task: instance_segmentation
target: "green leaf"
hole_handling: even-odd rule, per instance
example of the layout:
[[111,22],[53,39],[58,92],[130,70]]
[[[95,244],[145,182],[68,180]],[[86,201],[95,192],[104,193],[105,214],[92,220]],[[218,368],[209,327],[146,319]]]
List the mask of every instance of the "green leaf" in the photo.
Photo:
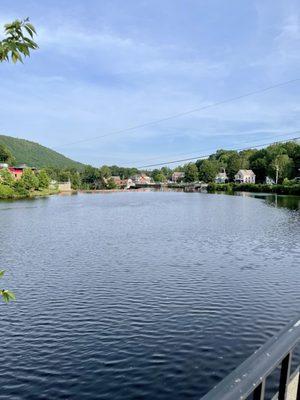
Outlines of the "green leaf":
[[11,57],[13,62],[16,63],[17,61],[21,61],[22,63],[22,61],[21,57],[17,51],[12,51]]
[[16,300],[16,298],[13,292],[12,292],[8,290],[2,290],[1,293],[2,297],[4,301],[5,302],[7,303],[13,300]]
[[34,27],[31,23],[26,23],[25,27],[29,28],[30,30],[36,34],[36,31]]
[[25,44],[30,48],[34,49],[38,48],[38,46],[35,42],[28,38],[24,38],[24,42],[26,42]]
[[4,276],[5,270],[0,270],[0,278],[2,278]]
[[24,27],[28,33],[31,37],[32,39],[33,37],[33,33],[31,29],[26,25]]

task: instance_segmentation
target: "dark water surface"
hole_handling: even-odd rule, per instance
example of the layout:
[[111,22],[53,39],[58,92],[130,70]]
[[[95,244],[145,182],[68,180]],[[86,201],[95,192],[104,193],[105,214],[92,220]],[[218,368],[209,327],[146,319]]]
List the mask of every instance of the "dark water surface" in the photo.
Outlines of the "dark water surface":
[[300,211],[274,207],[274,202],[239,196],[158,192],[154,193],[121,193],[102,195],[82,195],[0,203],[0,266],[8,271],[2,285],[16,291],[17,303],[0,306],[1,319],[0,366],[0,399],[198,399],[217,382],[275,333],[300,310]]

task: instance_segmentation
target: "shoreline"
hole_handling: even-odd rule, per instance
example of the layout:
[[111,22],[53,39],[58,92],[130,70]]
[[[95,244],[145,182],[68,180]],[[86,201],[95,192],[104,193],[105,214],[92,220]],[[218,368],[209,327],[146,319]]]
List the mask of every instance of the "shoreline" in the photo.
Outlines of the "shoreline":
[[289,185],[277,184],[272,185],[264,184],[254,184],[248,183],[242,184],[228,183],[220,184],[212,183],[207,185],[207,191],[210,193],[215,193],[220,191],[230,193],[240,192],[259,193],[265,193],[281,195],[287,195],[300,196],[300,184],[293,184]]
[[[246,193],[260,195],[271,195],[300,197],[300,185],[296,186],[296,190],[293,190],[295,187],[279,185],[276,188],[272,186],[258,184],[249,188],[249,185],[216,184],[215,184],[209,184],[207,190],[201,193],[215,194],[221,194],[234,195],[240,193]],[[178,192],[178,191],[186,193],[200,193],[202,191],[188,192],[184,192],[183,188],[169,188],[157,189],[149,187],[151,188],[125,189],[82,189],[67,191],[50,190],[36,191],[32,192],[28,195],[14,194],[13,196],[5,197],[0,196],[0,200],[23,200],[47,197],[56,195],[65,196],[80,194],[101,194],[124,193],[153,192]]]

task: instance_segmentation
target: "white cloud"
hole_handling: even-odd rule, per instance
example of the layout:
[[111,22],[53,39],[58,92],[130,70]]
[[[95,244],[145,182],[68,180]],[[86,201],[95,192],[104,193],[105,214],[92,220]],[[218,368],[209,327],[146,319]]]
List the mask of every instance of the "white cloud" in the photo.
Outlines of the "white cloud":
[[287,62],[291,62],[300,61],[300,18],[299,14],[292,14],[287,17],[284,21],[282,26],[280,34],[275,38],[275,43],[278,54],[281,58],[281,61]]
[[[177,43],[164,44],[136,36],[132,37],[103,26],[97,31],[91,31],[69,20],[47,21],[47,25],[39,26],[39,52],[24,66],[0,71],[2,78],[0,105],[0,131],[38,141],[52,147],[59,147],[69,155],[80,160],[99,164],[101,160],[111,163],[115,163],[152,157],[158,154],[168,159],[167,155],[194,151],[203,146],[207,149],[211,140],[228,139],[238,134],[244,140],[255,135],[283,132],[297,129],[298,99],[288,87],[259,96],[242,100],[149,127],[64,148],[65,143],[91,138],[202,106],[288,79],[297,69],[299,31],[299,19],[292,13],[282,15],[273,21],[266,10],[260,14],[261,22],[258,33],[253,31],[253,43],[240,43],[239,52],[232,54],[229,50],[221,60],[216,53],[207,51],[205,58],[199,49],[193,48],[192,38],[189,46],[185,47]],[[277,33],[272,36],[267,34],[270,30]],[[230,49],[230,40],[226,45]]]

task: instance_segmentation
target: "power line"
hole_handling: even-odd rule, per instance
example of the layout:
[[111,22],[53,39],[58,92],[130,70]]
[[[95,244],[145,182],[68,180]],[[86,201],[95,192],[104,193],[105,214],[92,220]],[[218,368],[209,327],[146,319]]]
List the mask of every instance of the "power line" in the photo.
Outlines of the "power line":
[[[211,154],[206,154],[208,155],[201,155],[197,157],[188,158],[176,160],[172,160],[165,162],[155,164],[151,164],[137,167],[137,169],[142,169],[149,168],[157,166],[167,165],[171,164],[178,163],[195,160],[204,159],[208,158]],[[243,148],[239,148],[231,149],[229,150],[238,151],[243,151],[268,146],[277,143],[283,143],[283,142],[299,140],[300,136],[288,139],[266,143],[254,146]]]
[[225,104],[265,92],[293,83],[300,81],[300,78],[296,78],[291,80],[280,82],[273,85],[269,86],[237,96],[225,99],[217,102],[178,113],[165,117],[151,121],[141,124],[135,125],[131,127],[113,131],[102,135],[67,143],[61,146],[54,148],[57,149],[64,148],[64,147],[100,139],[106,137],[116,135],[138,129],[154,125],[184,116],[192,114],[197,112],[202,111]]
[[[160,156],[156,157],[144,160],[140,160],[132,162],[130,162],[130,165],[133,165],[141,162],[158,160],[162,158],[163,157]],[[194,154],[198,154],[200,152],[198,151],[192,151],[194,152],[184,153],[179,153],[172,155],[172,157],[187,156]],[[276,135],[276,139],[278,138],[285,137],[288,135],[292,135],[300,133],[300,131],[298,130],[296,131],[288,132],[284,134],[280,135]],[[252,143],[256,143],[265,139],[261,139],[259,140],[254,141],[256,142],[250,142]],[[244,144],[249,144],[249,142],[245,143],[241,143]],[[287,141],[290,139],[286,139]],[[210,150],[206,150],[204,151],[208,151]],[[259,133],[258,131],[257,134]],[[266,139],[267,141],[267,138]]]

